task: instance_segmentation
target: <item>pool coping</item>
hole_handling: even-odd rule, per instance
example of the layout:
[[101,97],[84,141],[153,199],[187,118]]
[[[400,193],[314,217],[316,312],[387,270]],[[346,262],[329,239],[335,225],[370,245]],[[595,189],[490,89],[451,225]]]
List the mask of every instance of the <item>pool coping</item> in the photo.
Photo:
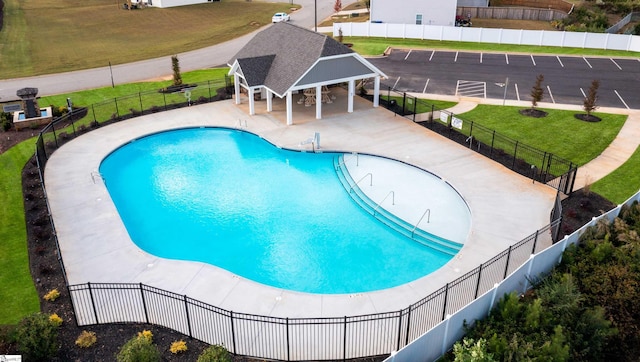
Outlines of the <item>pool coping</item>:
[[[324,119],[318,120],[304,114],[304,108],[298,110],[296,124],[287,127],[274,101],[274,112],[248,116],[243,106],[225,101],[147,115],[100,128],[67,143],[54,153],[47,163],[45,182],[69,283],[141,283],[187,296],[218,307],[237,312],[282,317],[337,317],[397,311],[409,306],[486,261],[505,249],[548,224],[556,193],[555,189],[536,183],[462,146],[381,108],[371,108],[370,103],[356,98],[354,113],[324,113]],[[207,264],[159,258],[142,251],[130,239],[102,182],[95,177],[101,160],[119,146],[146,135],[176,128],[215,126],[245,129],[280,147],[310,151],[312,146],[300,144],[316,132],[322,133],[322,150],[327,151],[368,153],[408,163],[433,173],[450,183],[464,198],[472,213],[471,232],[460,253],[438,271],[408,284],[375,292],[335,295],[321,295],[282,290],[260,284]],[[418,186],[405,181],[401,186],[416,190]]]

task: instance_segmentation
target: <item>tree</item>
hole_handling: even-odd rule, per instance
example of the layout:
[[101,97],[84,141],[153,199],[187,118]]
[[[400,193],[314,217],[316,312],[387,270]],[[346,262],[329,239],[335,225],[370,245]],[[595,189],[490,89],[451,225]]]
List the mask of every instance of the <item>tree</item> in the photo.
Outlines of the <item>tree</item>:
[[586,96],[583,103],[583,108],[587,114],[587,116],[590,116],[592,111],[593,111],[597,108],[596,104],[597,98],[597,91],[599,87],[599,80],[593,80]]
[[179,60],[177,55],[173,55],[171,58],[172,63],[173,75],[173,84],[177,86],[182,84],[182,80],[180,71]]
[[335,0],[334,6],[333,8],[336,14],[342,10],[342,4],[341,0]]
[[543,98],[544,90],[543,90],[541,85],[544,79],[544,75],[540,74],[536,77],[536,81],[533,87],[531,92],[532,102],[532,107],[530,108],[534,109],[537,105]]

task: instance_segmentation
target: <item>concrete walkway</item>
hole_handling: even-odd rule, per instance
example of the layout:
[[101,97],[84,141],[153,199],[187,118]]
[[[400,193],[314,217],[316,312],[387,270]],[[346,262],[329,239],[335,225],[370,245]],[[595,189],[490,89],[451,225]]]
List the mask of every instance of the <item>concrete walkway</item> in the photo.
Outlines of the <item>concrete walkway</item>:
[[[614,140],[600,155],[586,164],[579,167],[574,186],[574,190],[580,189],[601,179],[615,170],[627,161],[640,145],[640,110],[605,107],[597,108],[597,112],[628,115],[627,120]],[[498,99],[462,98],[455,96],[446,96],[431,94],[410,93],[414,97],[438,100],[460,101],[457,105],[446,110],[454,114],[461,114],[472,110],[479,104],[487,104],[500,105],[515,106],[526,107],[530,106],[530,102],[522,101],[505,101]],[[550,103],[539,103],[540,108],[571,110],[583,112],[582,107],[575,105],[569,105]]]

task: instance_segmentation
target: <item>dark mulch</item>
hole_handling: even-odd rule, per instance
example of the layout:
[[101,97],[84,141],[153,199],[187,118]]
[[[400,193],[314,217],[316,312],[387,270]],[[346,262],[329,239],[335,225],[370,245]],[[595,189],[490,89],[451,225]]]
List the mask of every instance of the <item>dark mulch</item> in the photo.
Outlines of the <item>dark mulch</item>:
[[563,212],[563,216],[561,228],[561,234],[569,234],[583,226],[593,218],[611,210],[618,205],[595,193],[583,188],[575,192],[569,197],[562,201]]
[[519,110],[520,114],[525,116],[537,118],[542,118],[547,116],[548,112],[541,110],[533,108],[526,108],[528,109],[523,109]]
[[599,122],[603,119],[592,114],[589,115],[585,114],[574,114],[574,117],[577,119],[587,122]]

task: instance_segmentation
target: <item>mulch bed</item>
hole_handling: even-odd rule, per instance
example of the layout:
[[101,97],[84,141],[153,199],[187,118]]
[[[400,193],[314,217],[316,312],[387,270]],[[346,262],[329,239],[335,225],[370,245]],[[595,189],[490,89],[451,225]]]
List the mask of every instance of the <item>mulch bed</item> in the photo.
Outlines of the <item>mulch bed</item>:
[[518,112],[522,115],[535,118],[542,118],[547,116],[548,112],[541,110],[533,108],[525,108],[527,109],[522,109]]
[[592,114],[588,115],[589,114],[574,114],[574,117],[577,119],[587,122],[599,122],[603,119]]
[[[41,311],[47,314],[56,313],[65,321],[59,330],[60,349],[57,356],[51,361],[79,361],[114,360],[119,348],[129,339],[142,330],[152,330],[154,341],[161,352],[163,361],[195,360],[207,344],[166,328],[148,324],[113,324],[82,327],[76,326],[73,309],[59,262],[43,192],[40,182],[35,158],[32,157],[25,166],[22,173],[25,215],[27,227],[28,249],[31,273],[38,293],[41,298],[50,290],[56,288],[61,292],[60,298],[53,302],[41,301]],[[596,193],[579,190],[563,201],[563,221],[561,227],[561,233],[569,234],[596,216],[616,206]],[[20,141],[38,134],[33,129],[19,132],[11,131],[0,134],[0,150],[5,151]],[[96,332],[97,344],[85,349],[76,346],[75,341],[83,330]],[[172,354],[169,350],[171,343],[178,340],[187,341],[188,351],[179,355]],[[15,345],[6,345],[0,340],[0,354],[19,354]],[[259,361],[248,357],[233,356],[234,361]],[[382,361],[385,356],[374,358],[363,358],[358,361]]]

